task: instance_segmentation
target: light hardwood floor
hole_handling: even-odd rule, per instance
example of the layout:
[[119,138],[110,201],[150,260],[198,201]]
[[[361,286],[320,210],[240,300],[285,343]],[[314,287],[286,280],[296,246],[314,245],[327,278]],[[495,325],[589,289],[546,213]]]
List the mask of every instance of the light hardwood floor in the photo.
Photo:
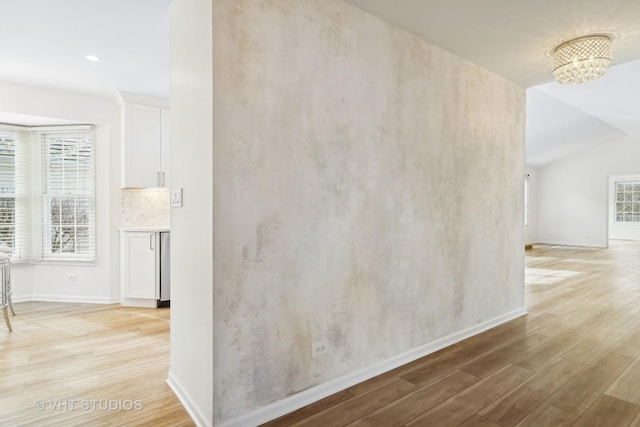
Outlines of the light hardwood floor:
[[169,350],[169,309],[153,309],[131,308],[112,305],[26,302],[14,304],[17,315],[11,317],[14,331],[9,334],[3,320],[0,324],[0,426],[192,426],[192,421],[165,382],[168,370]]
[[[454,426],[540,426],[587,425],[640,427],[640,243],[615,242],[607,250],[536,246],[526,254],[526,302],[530,314],[334,395],[273,422],[268,426]],[[4,324],[0,324],[0,426],[46,426],[117,426],[121,425],[180,426],[194,425],[165,382],[168,366],[169,336],[169,310],[141,309],[99,305],[31,302],[16,304],[17,316],[12,317],[14,332],[9,335]],[[125,410],[134,401],[142,401],[143,410]],[[104,410],[99,405],[123,405],[124,409]],[[44,410],[33,407],[43,401]]]
[[536,245],[526,256],[526,303],[529,314],[334,395],[264,425],[269,426],[446,426],[629,426],[640,427],[640,243],[613,241],[609,249],[593,249]]

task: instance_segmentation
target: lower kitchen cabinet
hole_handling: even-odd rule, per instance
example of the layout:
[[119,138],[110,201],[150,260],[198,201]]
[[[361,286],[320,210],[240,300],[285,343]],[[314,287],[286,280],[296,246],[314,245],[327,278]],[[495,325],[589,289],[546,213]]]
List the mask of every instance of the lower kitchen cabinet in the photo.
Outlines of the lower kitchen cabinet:
[[150,307],[168,307],[170,303],[170,233],[168,229],[138,229],[122,228],[121,232],[120,259],[120,296],[121,304],[125,306]]
[[152,231],[148,232],[136,231],[121,231],[121,305],[131,306],[156,307],[158,283],[158,264],[159,260],[158,241],[159,233]]
[[156,233],[136,232],[124,232],[125,240],[125,255],[124,259],[125,263],[125,296],[128,298],[156,298],[155,289],[156,291]]

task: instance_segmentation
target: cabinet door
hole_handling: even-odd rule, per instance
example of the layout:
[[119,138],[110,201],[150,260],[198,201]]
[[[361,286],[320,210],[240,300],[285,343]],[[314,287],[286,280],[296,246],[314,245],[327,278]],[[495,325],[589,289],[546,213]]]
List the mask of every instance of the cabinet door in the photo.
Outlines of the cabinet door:
[[157,280],[156,265],[156,250],[157,246],[156,233],[138,232],[127,232],[122,234],[125,240],[124,245],[125,252],[123,259],[123,266],[125,274],[123,278],[125,294],[126,298],[141,298],[156,299],[156,284]]
[[161,108],[134,104],[127,104],[125,108],[124,127],[125,131],[124,140],[124,173],[123,186],[145,188],[156,187],[160,186],[161,144]]
[[161,111],[161,178],[161,187],[170,187],[169,175],[170,163],[170,110],[163,108]]

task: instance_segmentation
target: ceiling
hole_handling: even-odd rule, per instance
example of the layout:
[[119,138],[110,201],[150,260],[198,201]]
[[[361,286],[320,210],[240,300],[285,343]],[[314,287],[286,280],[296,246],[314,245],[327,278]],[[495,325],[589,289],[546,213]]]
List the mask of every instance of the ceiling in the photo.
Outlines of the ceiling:
[[[626,134],[640,135],[640,63],[640,0],[535,0],[531,1],[501,0],[344,0],[455,54],[528,88],[527,94],[526,157],[528,165],[541,166],[576,152]],[[596,32],[614,33],[617,37],[613,46],[613,66],[603,78],[579,86],[565,86],[552,82],[550,50],[564,40]]]
[[[575,152],[626,134],[640,134],[640,87],[635,76],[640,75],[640,0],[543,0],[527,1],[503,0],[344,0],[399,27],[403,28],[449,51],[527,88],[527,163],[534,165],[543,165]],[[113,97],[118,90],[163,98],[169,98],[169,0],[17,0],[1,5],[3,24],[0,28],[0,80]],[[602,79],[579,86],[562,86],[552,82],[549,50],[565,39],[603,30],[617,35],[613,48],[613,66]],[[101,57],[101,62],[89,62],[84,57],[89,54]],[[5,121],[0,111],[0,122]]]
[[[0,80],[112,97],[119,90],[164,98],[169,98],[169,7],[171,0],[14,0],[2,2],[0,6],[2,21],[0,28]],[[98,62],[91,62],[85,59],[85,55],[94,55],[103,59]]]
[[615,43],[614,65],[640,58],[640,0],[536,0],[530,1],[506,0],[344,0],[399,27],[407,30],[430,42],[519,84],[524,87],[536,86],[551,81],[551,60],[547,53],[562,41],[595,32],[611,32],[619,36]]

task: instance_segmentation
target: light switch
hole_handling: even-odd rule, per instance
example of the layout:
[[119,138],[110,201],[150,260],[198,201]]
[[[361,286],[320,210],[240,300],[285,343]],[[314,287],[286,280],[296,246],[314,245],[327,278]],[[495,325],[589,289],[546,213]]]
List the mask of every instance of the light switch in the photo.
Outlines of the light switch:
[[175,208],[182,207],[183,207],[183,189],[181,188],[178,190],[172,190],[171,197],[171,206]]

